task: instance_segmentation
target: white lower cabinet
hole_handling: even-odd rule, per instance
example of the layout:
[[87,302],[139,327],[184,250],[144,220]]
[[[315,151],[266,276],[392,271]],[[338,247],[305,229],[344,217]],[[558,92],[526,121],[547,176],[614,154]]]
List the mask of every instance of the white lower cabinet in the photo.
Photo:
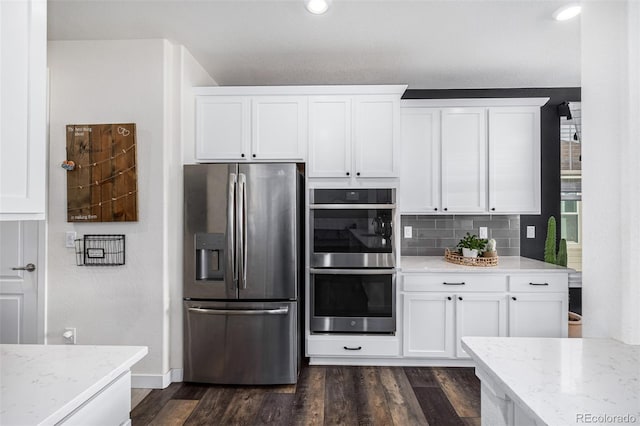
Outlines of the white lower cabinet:
[[307,355],[312,358],[317,357],[388,357],[392,356],[397,357],[399,354],[399,342],[396,336],[353,335],[312,335],[307,338]]
[[509,335],[515,337],[567,337],[568,331],[568,307],[566,294],[562,293],[541,293],[511,293],[509,300]]
[[407,294],[403,296],[404,313],[403,330],[403,355],[410,357],[424,357],[447,358],[453,356],[454,306],[453,295],[444,293],[428,293],[426,294]]
[[467,293],[461,292],[456,294],[450,293],[404,294],[404,356],[411,356],[441,358],[448,358],[452,357],[463,358],[469,357],[461,347],[461,338],[465,336],[505,336],[507,320],[506,311],[506,297],[504,293]]
[[455,327],[456,357],[464,357],[468,358],[469,356],[463,349],[461,345],[461,338],[467,336],[500,337],[507,335],[507,309],[506,296],[502,293],[495,294],[491,293],[485,294],[469,293],[471,294],[459,294],[456,296],[455,317]]
[[541,274],[486,274],[434,273],[430,274],[407,274],[403,276],[403,312],[402,316],[403,356],[415,358],[464,359],[469,357],[461,346],[461,338],[467,336],[500,337],[506,336],[521,337],[567,337],[568,294],[568,277],[567,273]]

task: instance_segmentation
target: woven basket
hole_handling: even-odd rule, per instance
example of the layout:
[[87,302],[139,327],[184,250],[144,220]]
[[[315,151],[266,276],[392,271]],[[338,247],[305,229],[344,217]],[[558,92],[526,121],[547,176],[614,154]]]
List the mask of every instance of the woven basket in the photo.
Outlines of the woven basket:
[[464,257],[457,252],[449,249],[445,249],[445,261],[456,264],[467,266],[489,267],[498,265],[498,257],[477,257],[473,258],[469,257]]

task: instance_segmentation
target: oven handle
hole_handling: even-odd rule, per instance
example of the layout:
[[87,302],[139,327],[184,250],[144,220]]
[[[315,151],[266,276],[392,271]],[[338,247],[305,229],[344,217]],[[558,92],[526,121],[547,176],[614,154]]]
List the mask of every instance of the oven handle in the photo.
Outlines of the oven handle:
[[325,209],[338,210],[361,209],[395,209],[395,204],[310,204],[309,207],[311,209]]
[[331,269],[311,268],[310,271],[311,274],[334,275],[388,275],[395,274],[396,270],[392,268],[390,269]]

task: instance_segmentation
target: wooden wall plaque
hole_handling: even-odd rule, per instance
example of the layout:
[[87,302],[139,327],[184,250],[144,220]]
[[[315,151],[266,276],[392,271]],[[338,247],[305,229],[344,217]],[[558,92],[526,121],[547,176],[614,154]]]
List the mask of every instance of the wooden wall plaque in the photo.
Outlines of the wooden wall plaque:
[[74,162],[73,169],[67,171],[67,222],[113,222],[138,220],[136,149],[136,127],[134,123],[124,124],[75,124],[66,126],[66,138],[67,162]]

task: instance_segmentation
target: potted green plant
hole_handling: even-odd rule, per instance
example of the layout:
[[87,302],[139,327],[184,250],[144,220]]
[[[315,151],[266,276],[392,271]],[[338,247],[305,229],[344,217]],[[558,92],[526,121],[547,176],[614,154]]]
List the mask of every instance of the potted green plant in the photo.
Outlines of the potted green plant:
[[487,240],[478,238],[476,235],[472,235],[467,232],[465,237],[462,238],[458,243],[456,247],[460,249],[464,257],[477,257],[479,253],[483,251],[487,243]]

